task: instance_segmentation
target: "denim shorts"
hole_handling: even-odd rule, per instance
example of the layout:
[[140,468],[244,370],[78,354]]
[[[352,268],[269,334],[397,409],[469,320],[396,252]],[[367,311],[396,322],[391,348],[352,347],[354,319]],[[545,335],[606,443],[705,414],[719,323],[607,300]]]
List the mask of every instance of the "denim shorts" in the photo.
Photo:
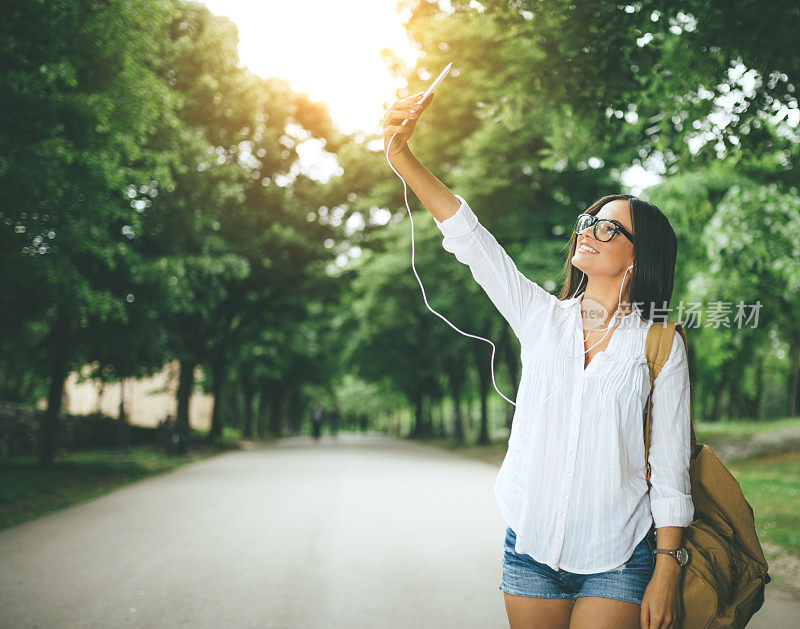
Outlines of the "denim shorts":
[[655,557],[651,552],[656,548],[655,527],[651,526],[646,536],[635,548],[629,560],[617,569],[591,574],[578,574],[552,568],[535,560],[527,554],[518,554],[515,550],[516,535],[509,526],[506,531],[502,560],[502,578],[498,588],[513,595],[542,598],[563,598],[574,599],[584,596],[604,597],[641,604],[645,590],[652,577],[655,565]]

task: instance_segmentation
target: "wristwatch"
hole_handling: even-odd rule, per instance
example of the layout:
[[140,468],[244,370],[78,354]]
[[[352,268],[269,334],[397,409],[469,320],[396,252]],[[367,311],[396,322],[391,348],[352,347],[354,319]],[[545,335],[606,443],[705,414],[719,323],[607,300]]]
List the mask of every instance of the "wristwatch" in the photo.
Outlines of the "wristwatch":
[[661,549],[657,548],[653,551],[653,555],[656,555],[657,553],[668,554],[674,557],[681,568],[688,563],[689,556],[688,551],[685,547],[681,547],[674,550]]

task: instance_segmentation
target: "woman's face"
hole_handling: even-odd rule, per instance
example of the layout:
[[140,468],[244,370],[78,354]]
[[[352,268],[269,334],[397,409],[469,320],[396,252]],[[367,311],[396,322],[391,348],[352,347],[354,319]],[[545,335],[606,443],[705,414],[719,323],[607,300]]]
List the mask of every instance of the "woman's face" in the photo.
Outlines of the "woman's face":
[[[633,262],[633,244],[622,232],[617,232],[610,241],[604,242],[595,238],[593,228],[588,228],[576,236],[576,249],[571,261],[572,265],[582,271],[588,276],[606,276],[610,277],[621,276]],[[633,227],[630,215],[630,205],[628,200],[612,200],[604,205],[596,215],[597,218],[603,218],[617,221],[633,235]],[[583,243],[598,253],[586,251],[581,248]]]

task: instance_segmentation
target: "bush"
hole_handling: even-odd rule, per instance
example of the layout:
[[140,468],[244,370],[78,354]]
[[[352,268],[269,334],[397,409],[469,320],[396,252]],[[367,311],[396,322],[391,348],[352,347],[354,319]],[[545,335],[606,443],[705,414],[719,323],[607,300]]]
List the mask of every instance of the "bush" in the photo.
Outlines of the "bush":
[[[69,451],[114,447],[118,445],[119,420],[96,412],[86,415],[74,415],[62,413],[59,419],[57,445],[59,449]],[[40,436],[40,426],[45,412],[22,404],[1,403],[0,408],[0,456],[37,453]],[[157,429],[131,425],[127,425],[128,444],[132,446],[153,444],[157,442]]]

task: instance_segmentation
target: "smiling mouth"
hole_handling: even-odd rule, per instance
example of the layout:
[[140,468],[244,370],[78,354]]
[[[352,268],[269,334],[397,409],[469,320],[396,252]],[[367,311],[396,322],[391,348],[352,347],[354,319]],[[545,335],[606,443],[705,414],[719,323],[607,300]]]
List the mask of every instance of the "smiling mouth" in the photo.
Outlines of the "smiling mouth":
[[597,255],[599,252],[591,247],[587,245],[583,244],[581,244],[575,252],[579,252],[591,255]]

